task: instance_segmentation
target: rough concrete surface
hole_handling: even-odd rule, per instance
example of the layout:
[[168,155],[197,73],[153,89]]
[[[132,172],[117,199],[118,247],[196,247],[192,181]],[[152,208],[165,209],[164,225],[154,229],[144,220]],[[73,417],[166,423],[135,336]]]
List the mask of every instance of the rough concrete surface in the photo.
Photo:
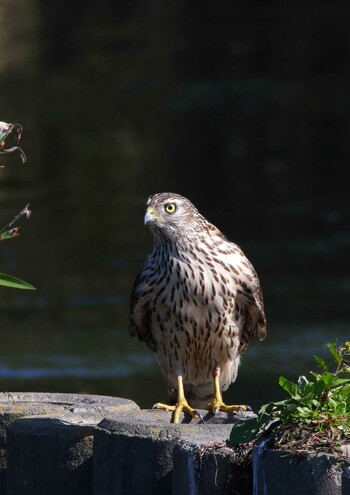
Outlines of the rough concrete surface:
[[[108,414],[116,414],[127,411],[133,412],[140,409],[134,402],[125,399],[102,396],[71,394],[37,393],[0,393],[0,494],[13,493],[19,494],[62,493],[57,491],[39,491],[40,476],[43,475],[43,487],[47,480],[51,480],[53,490],[56,483],[53,478],[56,471],[42,468],[55,454],[54,449],[48,452],[50,441],[62,453],[64,449],[63,442],[67,441],[67,465],[73,466],[71,455],[84,458],[84,463],[88,462],[87,455],[92,456],[92,431],[87,428],[92,427],[98,423]],[[70,472],[70,478],[82,479],[82,473],[91,480],[92,475],[91,466],[87,469],[67,468],[66,473]],[[72,493],[81,493],[74,488],[75,481],[71,479],[72,491],[67,490],[67,482],[65,482],[65,495]],[[26,486],[18,487],[21,479],[26,479]],[[43,461],[38,462],[34,459],[39,459],[43,452],[44,457]],[[43,444],[48,446],[46,450],[41,447],[41,439]],[[57,435],[60,436],[60,444],[57,444]],[[40,449],[36,450],[36,444],[40,444]],[[72,434],[75,439],[71,445]],[[74,441],[78,445],[73,448]],[[25,477],[26,470],[30,473]],[[62,481],[65,475],[61,474]],[[12,432],[8,435],[10,428]]]
[[139,495],[207,495],[211,494],[220,495],[267,495],[350,495],[350,463],[328,455],[292,455],[271,449],[266,450],[267,442],[254,458],[253,465],[239,463],[232,449],[225,446],[233,425],[238,419],[249,417],[252,413],[231,414],[219,413],[215,416],[202,410],[202,418],[191,419],[187,414],[181,417],[182,424],[170,424],[171,413],[159,410],[141,410],[134,402],[118,398],[72,394],[0,393],[0,495]]
[[57,419],[36,416],[38,417],[23,418],[10,426],[8,434],[8,464],[7,477],[8,487],[7,491],[8,495],[18,495],[76,494],[87,495],[91,493],[92,475],[92,461],[93,427],[68,424]]
[[[237,420],[233,414],[230,419],[232,423],[227,423],[228,419],[226,414],[218,414],[213,425],[210,422],[212,418],[209,414],[208,421],[202,424],[196,419],[190,423],[170,424],[171,414],[165,411],[153,410],[142,410],[131,415],[121,414],[117,417],[106,417],[98,426],[95,436],[93,460],[95,477],[93,495],[132,494],[153,495],[169,493],[197,493],[185,491],[188,482],[194,482],[197,488],[197,478],[193,478],[192,471],[196,469],[194,465],[190,465],[185,458],[187,454],[195,456],[197,451],[204,446],[210,446],[214,444],[224,445],[229,436],[233,423]],[[176,449],[183,445],[184,451]],[[198,493],[210,493],[207,490]],[[220,479],[221,486],[224,481]]]
[[294,455],[280,450],[268,449],[260,460],[260,465],[258,471],[257,479],[255,483],[257,488],[256,495],[279,495],[283,493],[283,495],[342,495],[342,464],[338,457],[328,454],[300,454]]
[[193,443],[181,442],[175,446],[173,460],[174,464],[173,479],[173,494],[190,495],[234,494],[238,495],[251,495],[253,486],[252,483],[251,468],[238,464],[234,457],[232,449],[226,447],[224,442],[211,442],[213,441],[199,444]]
[[342,477],[342,495],[350,495],[350,465],[344,467]]

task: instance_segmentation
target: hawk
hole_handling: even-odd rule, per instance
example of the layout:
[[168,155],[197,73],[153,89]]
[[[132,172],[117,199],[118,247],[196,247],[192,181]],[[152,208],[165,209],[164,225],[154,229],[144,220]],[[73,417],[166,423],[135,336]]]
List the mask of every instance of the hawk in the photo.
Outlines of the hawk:
[[206,408],[215,412],[219,410],[230,412],[247,409],[245,405],[227,405],[223,402],[221,393],[236,379],[241,355],[257,332],[260,341],[266,338],[266,323],[262,292],[256,271],[238,246],[226,238],[220,230],[204,218],[188,199],[176,193],[158,193],[148,197],[144,220],[153,235],[153,247],[135,281],[131,297],[129,330],[131,335],[146,343],[151,350],[156,352],[160,367],[168,385],[169,396],[177,402],[172,406],[159,403],[153,407],[173,411],[172,422],[178,423],[181,411],[188,412],[193,418],[199,415],[195,408]]

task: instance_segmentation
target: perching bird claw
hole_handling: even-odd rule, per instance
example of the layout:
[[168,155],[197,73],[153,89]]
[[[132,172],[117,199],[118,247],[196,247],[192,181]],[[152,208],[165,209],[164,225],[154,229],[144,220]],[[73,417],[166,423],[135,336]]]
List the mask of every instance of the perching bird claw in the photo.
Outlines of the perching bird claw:
[[172,423],[177,424],[179,423],[180,417],[181,412],[186,412],[191,415],[192,418],[200,417],[202,419],[201,415],[193,408],[189,405],[186,399],[184,399],[174,405],[169,405],[161,403],[156,403],[151,409],[160,409],[169,411],[173,411],[172,419]]
[[221,393],[220,380],[221,369],[217,366],[213,371],[214,387],[214,397],[212,401],[207,404],[207,409],[213,412],[214,416],[218,411],[222,411],[228,413],[247,411],[249,406],[243,405],[227,405],[223,402]]
[[219,401],[213,400],[212,402],[208,403],[207,408],[208,410],[212,411],[214,415],[218,412],[220,411],[228,413],[239,412],[248,410],[246,405],[226,405],[223,401]]
[[189,405],[185,397],[184,392],[182,376],[180,374],[177,379],[178,383],[177,394],[177,401],[175,405],[169,405],[161,403],[158,403],[153,406],[153,409],[161,409],[171,411],[173,411],[172,419],[172,423],[176,424],[179,423],[180,416],[181,412],[186,412],[191,415],[192,418],[199,417],[203,420],[200,414],[193,408]]

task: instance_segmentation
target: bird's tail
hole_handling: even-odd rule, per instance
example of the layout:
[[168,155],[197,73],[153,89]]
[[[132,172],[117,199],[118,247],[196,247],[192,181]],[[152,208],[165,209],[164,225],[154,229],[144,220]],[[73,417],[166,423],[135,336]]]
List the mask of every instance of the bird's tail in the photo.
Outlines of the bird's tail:
[[185,387],[185,395],[189,403],[193,408],[204,409],[206,408],[208,403],[213,400],[213,383],[211,382],[209,383],[196,385],[188,384]]

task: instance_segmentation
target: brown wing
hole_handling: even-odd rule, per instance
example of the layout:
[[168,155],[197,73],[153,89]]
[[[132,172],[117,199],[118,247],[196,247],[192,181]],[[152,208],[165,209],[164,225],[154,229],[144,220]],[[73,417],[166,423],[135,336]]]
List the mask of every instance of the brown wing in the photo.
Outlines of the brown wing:
[[146,281],[147,273],[144,268],[140,270],[137,276],[132,289],[130,302],[129,323],[129,332],[131,336],[137,336],[140,341],[145,342],[150,349],[154,351],[157,350],[155,341],[152,334],[150,325],[151,321],[149,306],[150,302],[149,293],[150,295],[150,289]]
[[240,353],[244,352],[257,331],[260,342],[265,339],[267,334],[266,317],[265,317],[262,294],[260,287],[255,287],[252,292],[252,299],[247,297],[244,292],[238,296],[244,299],[246,311],[245,317],[245,321],[241,335],[239,350]]
[[256,332],[260,341],[264,340],[267,334],[266,317],[265,318],[263,296],[258,276],[253,266],[245,256],[239,247],[235,253],[239,258],[239,268],[240,274],[236,283],[237,289],[237,300],[245,309],[245,320],[241,334],[239,352],[243,353],[253,338]]

